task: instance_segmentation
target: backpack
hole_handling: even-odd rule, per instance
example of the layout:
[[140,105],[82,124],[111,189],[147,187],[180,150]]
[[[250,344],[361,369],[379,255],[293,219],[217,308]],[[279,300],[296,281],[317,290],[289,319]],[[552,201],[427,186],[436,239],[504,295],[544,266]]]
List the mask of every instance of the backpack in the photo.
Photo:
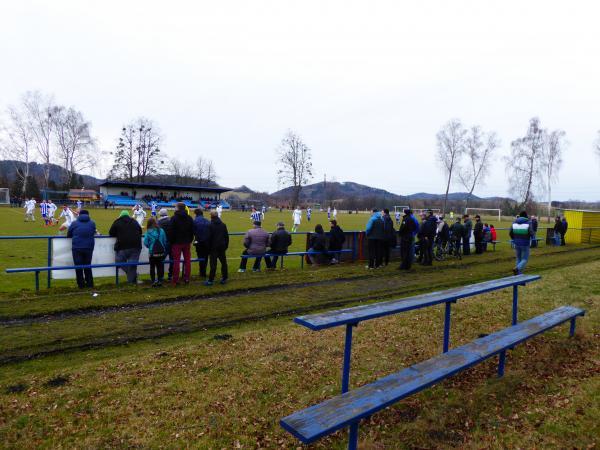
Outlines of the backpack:
[[158,258],[165,257],[166,253],[165,249],[163,245],[160,241],[160,231],[158,231],[158,236],[155,241],[152,247],[152,252],[151,250],[150,256],[154,258]]

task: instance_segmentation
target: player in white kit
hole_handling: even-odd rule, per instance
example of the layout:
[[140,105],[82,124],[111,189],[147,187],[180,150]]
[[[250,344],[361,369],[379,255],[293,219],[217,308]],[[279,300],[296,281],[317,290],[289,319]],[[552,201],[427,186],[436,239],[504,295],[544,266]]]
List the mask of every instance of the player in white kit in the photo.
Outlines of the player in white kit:
[[59,234],[68,229],[72,223],[75,219],[75,215],[73,211],[66,205],[63,205],[63,210],[60,215],[59,218],[63,218],[63,216],[65,221],[59,228]]
[[138,223],[141,227],[143,227],[143,223],[146,216],[146,212],[144,210],[140,205],[136,205],[133,209],[133,214],[134,218]]
[[301,209],[299,207],[295,207],[297,208],[293,211],[293,223],[292,232],[296,232],[301,223],[302,213]]
[[48,205],[48,217],[50,224],[50,225],[54,225],[58,222],[57,221],[54,216],[57,209],[56,203],[55,205],[52,200],[49,200]]
[[222,205],[220,203],[218,206],[217,204],[216,211],[219,219],[220,218],[221,218],[222,213],[223,209]]
[[31,199],[26,200],[24,204],[25,214],[25,221],[31,221],[35,222],[35,207],[36,203],[35,199],[31,198]]

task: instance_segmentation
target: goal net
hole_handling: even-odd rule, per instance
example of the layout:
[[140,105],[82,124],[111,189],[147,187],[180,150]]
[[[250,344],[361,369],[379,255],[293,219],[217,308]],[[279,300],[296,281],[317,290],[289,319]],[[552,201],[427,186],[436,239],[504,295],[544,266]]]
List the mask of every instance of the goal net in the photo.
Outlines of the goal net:
[[419,215],[423,213],[428,213],[428,211],[433,211],[431,212],[435,215],[440,215],[441,213],[441,209],[439,208],[424,208],[420,209],[417,209],[413,210],[413,211],[415,215]]
[[489,217],[493,216],[498,218],[498,222],[502,221],[501,220],[501,209],[479,208],[466,208],[465,210],[465,214],[471,215],[475,214],[479,214],[483,216],[487,216]]
[[405,209],[409,209],[411,207],[407,206],[394,206],[394,212],[400,212],[402,213]]
[[0,188],[0,204],[8,204],[10,203],[10,199],[9,190],[8,188]]

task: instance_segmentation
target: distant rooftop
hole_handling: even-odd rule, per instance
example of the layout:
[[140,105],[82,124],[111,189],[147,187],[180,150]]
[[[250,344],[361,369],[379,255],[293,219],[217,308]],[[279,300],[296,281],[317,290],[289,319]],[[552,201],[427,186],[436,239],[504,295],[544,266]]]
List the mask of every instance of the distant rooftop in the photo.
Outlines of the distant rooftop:
[[222,193],[231,191],[232,189],[224,187],[193,185],[164,184],[160,183],[151,183],[131,182],[107,180],[99,184],[99,186],[132,188],[140,188],[161,190],[174,191],[180,191],[207,192]]

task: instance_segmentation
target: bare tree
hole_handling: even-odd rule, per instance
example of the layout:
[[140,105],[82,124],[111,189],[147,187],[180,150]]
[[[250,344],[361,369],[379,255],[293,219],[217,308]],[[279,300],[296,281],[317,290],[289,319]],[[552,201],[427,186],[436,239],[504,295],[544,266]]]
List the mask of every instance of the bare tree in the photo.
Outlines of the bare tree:
[[562,152],[566,145],[566,133],[562,130],[555,130],[548,134],[545,132],[545,140],[540,157],[541,171],[543,175],[544,189],[547,196],[548,221],[550,221],[552,201],[552,184],[558,180],[558,173],[562,165]]
[[114,162],[110,177],[113,178],[122,178],[132,181],[145,182],[147,177],[157,173],[160,165],[160,145],[162,142],[162,137],[157,127],[150,119],[140,118],[121,129],[121,132],[114,155]]
[[186,161],[183,161],[177,158],[169,158],[169,169],[170,175],[174,176],[176,184],[191,184],[197,181],[195,175],[193,166]]
[[465,150],[465,135],[467,133],[459,119],[452,119],[444,125],[436,135],[437,141],[437,158],[441,165],[446,177],[446,189],[442,213],[445,213],[448,199],[448,195],[454,172],[459,166],[461,157]]
[[467,208],[473,193],[478,184],[483,184],[489,172],[489,164],[493,157],[494,152],[501,143],[495,132],[484,133],[480,126],[473,126],[468,131],[465,138],[465,149],[464,154],[467,161],[465,166],[460,169],[458,175],[460,181],[468,192],[465,208]]
[[24,195],[27,189],[27,182],[30,175],[30,164],[32,157],[32,148],[34,144],[34,138],[24,113],[15,107],[10,106],[7,110],[8,119],[7,124],[2,127],[2,138],[0,141],[0,149],[3,157],[12,161],[14,166],[17,179],[21,187],[21,195]]
[[214,164],[212,160],[199,156],[196,162],[196,171],[195,175],[201,185],[207,185],[216,184],[217,176]]
[[511,142],[511,155],[505,159],[507,174],[509,178],[509,189],[518,199],[520,208],[531,206],[534,196],[534,188],[541,178],[541,166],[540,162],[544,148],[546,137],[546,132],[540,126],[540,122],[539,118],[531,118],[526,135]]
[[44,95],[37,91],[33,92],[28,92],[22,97],[22,102],[27,115],[27,120],[33,136],[37,152],[44,166],[44,187],[48,188],[50,173],[50,167],[52,156],[52,148],[53,116],[58,109],[52,97]]
[[277,150],[279,168],[277,172],[281,184],[291,184],[293,188],[292,207],[299,205],[299,199],[302,188],[312,177],[311,149],[304,144],[300,136],[296,134],[291,130],[288,129]]
[[56,137],[57,147],[57,155],[67,175],[65,186],[71,187],[74,180],[74,174],[83,170],[94,167],[97,161],[95,142],[90,133],[91,124],[84,119],[82,113],[72,108],[58,108],[53,117],[54,125],[54,133]]

